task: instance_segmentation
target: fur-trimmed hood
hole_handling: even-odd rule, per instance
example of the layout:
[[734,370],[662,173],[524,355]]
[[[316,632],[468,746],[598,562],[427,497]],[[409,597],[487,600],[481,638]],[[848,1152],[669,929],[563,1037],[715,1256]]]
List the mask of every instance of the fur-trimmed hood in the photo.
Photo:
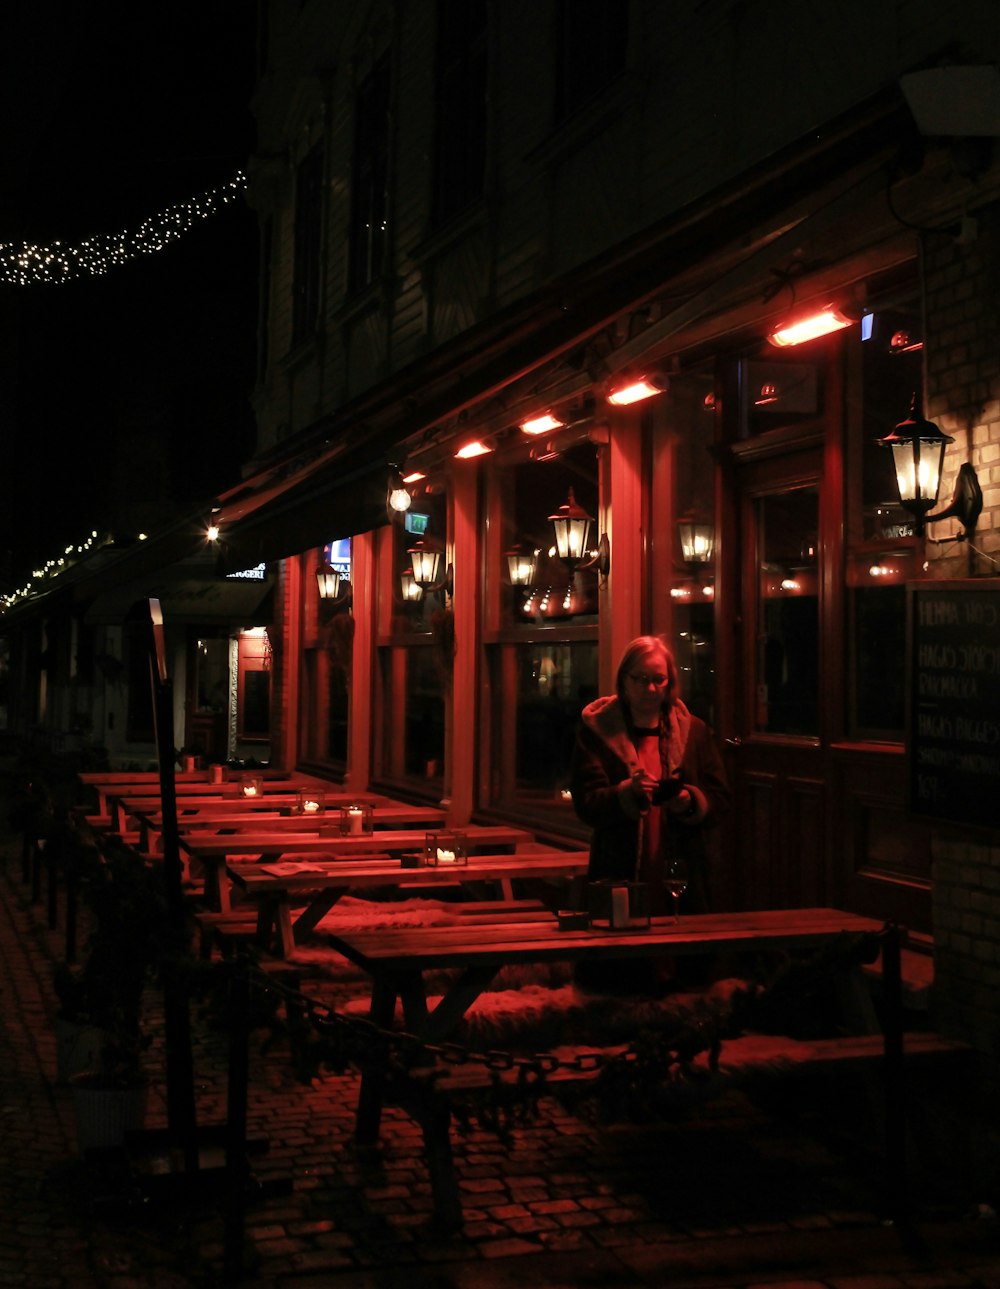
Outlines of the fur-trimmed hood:
[[[582,723],[601,739],[625,764],[631,773],[640,767],[626,721],[624,706],[617,695],[600,697],[586,706],[581,713]],[[661,749],[666,746],[670,773],[677,773],[682,762],[692,727],[692,717],[685,704],[678,698],[661,717]]]

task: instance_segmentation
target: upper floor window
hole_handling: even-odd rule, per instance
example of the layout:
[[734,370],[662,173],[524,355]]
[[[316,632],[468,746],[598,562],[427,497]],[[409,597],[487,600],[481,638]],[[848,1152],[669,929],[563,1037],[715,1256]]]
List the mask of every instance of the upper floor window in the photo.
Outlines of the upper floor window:
[[628,0],[557,0],[556,121],[563,121],[587,103],[624,72],[626,64],[628,24]]
[[321,272],[321,249],[323,202],[323,149],[318,146],[312,149],[299,165],[296,177],[292,326],[292,343],[300,342],[315,334],[319,313]]
[[383,54],[357,88],[356,99],[351,221],[350,232],[350,288],[356,292],[374,281],[383,273],[388,233],[388,166],[390,131],[389,108],[390,75],[388,54]]
[[436,222],[443,222],[480,197],[484,186],[487,126],[487,0],[440,0],[438,5],[434,214]]

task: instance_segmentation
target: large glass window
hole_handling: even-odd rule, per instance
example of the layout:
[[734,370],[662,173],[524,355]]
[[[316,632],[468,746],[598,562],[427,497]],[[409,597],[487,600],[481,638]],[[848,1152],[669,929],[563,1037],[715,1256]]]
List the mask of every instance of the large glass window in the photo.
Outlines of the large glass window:
[[[568,797],[570,761],[580,712],[598,693],[597,607],[598,573],[583,566],[595,551],[600,534],[597,448],[589,442],[579,442],[560,448],[558,439],[532,450],[525,445],[521,458],[494,468],[490,512],[497,524],[496,566],[487,580],[494,593],[493,629],[487,633],[490,681],[489,737],[483,750],[489,761],[489,805],[562,828],[573,826],[575,818]],[[586,528],[580,559],[559,556],[554,516],[571,517]]]
[[883,306],[876,297],[859,330],[859,361],[854,365],[860,379],[860,443],[856,444],[851,542],[847,565],[849,632],[848,728],[853,737],[901,741],[905,718],[902,668],[898,665],[905,652],[905,581],[915,575],[915,539],[913,518],[899,503],[891,452],[877,442],[908,416],[914,395],[921,396],[923,385],[923,330],[916,290],[894,292],[891,302]]
[[756,727],[760,732],[815,736],[818,732],[819,633],[817,558],[818,496],[815,488],[802,488],[760,498],[756,507],[758,552],[758,648],[756,682]]
[[[663,413],[671,447],[673,487],[672,505],[659,506],[659,483],[654,476],[651,527],[655,550],[665,546],[671,551],[672,575],[669,585],[670,603],[670,640],[680,672],[682,699],[695,714],[714,726],[716,714],[714,605],[715,601],[715,537],[713,431],[715,396],[714,370],[709,369],[680,372],[671,378]],[[664,590],[658,570],[654,575],[654,598]]]
[[447,496],[442,482],[426,481],[414,488],[411,508],[384,534],[380,554],[382,592],[379,600],[377,702],[375,761],[378,780],[439,798],[446,784],[446,713],[451,682],[452,612],[447,593]]
[[576,732],[582,708],[599,695],[597,642],[579,641],[546,642],[538,640],[523,644],[498,646],[491,651],[495,702],[492,726],[493,734],[494,804],[551,813],[554,808],[561,814],[569,812],[569,771]]
[[[354,628],[354,618],[347,599],[351,573],[351,539],[342,539],[331,543],[316,553],[315,561],[304,560],[302,605],[303,619],[302,631],[304,644],[301,701],[301,755],[304,760],[317,763],[338,773],[343,773],[347,758],[347,739]],[[316,568],[333,568],[340,576],[339,594],[335,600],[321,599]]]

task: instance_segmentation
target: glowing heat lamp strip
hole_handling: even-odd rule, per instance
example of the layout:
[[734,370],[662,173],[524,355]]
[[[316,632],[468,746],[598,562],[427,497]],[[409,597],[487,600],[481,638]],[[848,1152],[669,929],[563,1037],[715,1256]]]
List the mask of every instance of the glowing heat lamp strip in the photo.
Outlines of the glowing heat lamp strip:
[[769,336],[770,343],[778,347],[789,347],[801,344],[852,325],[853,320],[838,310],[831,307],[798,322],[778,329]]
[[613,389],[608,395],[608,402],[617,406],[626,406],[664,392],[662,385],[658,385],[643,377],[633,383]]

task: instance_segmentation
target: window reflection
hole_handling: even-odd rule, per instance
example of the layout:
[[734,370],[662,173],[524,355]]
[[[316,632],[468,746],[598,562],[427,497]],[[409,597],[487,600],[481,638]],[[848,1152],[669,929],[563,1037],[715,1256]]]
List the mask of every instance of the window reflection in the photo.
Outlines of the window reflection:
[[381,719],[377,760],[381,776],[391,780],[408,779],[415,788],[422,785],[439,792],[445,779],[445,673],[438,650],[433,645],[380,649],[381,687]]
[[756,696],[756,726],[761,732],[812,735],[818,734],[818,587],[817,566],[818,494],[812,487],[760,498],[757,503],[759,567],[758,586],[758,650]]
[[434,618],[444,607],[445,595],[443,590],[429,591],[422,588],[414,578],[411,550],[423,548],[439,552],[438,578],[443,577],[446,561],[446,498],[443,490],[423,491],[415,496],[411,507],[394,527],[392,619],[392,632],[425,633],[432,631]]
[[497,772],[496,799],[522,806],[536,804],[550,808],[554,804],[569,807],[568,796],[570,762],[580,714],[584,706],[598,696],[598,658],[596,642],[569,642],[565,643],[527,643],[498,649],[493,658],[495,672],[511,674],[513,695],[501,684],[494,687],[497,698],[493,718],[495,743],[494,762]]
[[[715,724],[714,625],[715,559],[714,460],[711,451],[715,397],[714,369],[710,367],[678,374],[671,379],[668,395],[668,420],[674,455],[672,529],[664,532],[661,540],[670,545],[674,564],[670,589],[672,632],[671,641],[680,674],[683,699],[692,712],[711,724]],[[660,516],[653,514],[654,535]]]
[[[591,570],[573,571],[556,554],[554,529],[548,517],[560,509],[572,487],[576,502],[596,520],[591,526],[590,545],[595,545],[599,536],[597,458],[593,444],[576,445],[546,459],[527,460],[501,471],[503,539],[505,555],[503,617],[508,625],[538,628],[571,619],[577,624],[596,620],[597,573]],[[526,572],[520,585],[510,582],[511,562]],[[513,560],[516,551],[521,560]]]

